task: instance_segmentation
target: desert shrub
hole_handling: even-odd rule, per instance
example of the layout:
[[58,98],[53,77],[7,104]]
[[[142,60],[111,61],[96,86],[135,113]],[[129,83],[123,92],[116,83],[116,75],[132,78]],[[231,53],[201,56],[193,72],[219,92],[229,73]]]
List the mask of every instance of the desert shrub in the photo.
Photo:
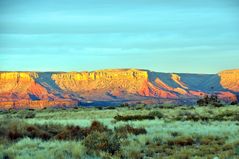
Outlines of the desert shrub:
[[105,126],[99,122],[97,121],[93,121],[90,127],[86,128],[82,128],[78,126],[65,126],[63,127],[55,125],[50,125],[42,127],[45,131],[48,131],[53,138],[59,140],[81,140],[83,139],[91,133],[96,131],[101,133],[104,132],[108,132],[112,131]]
[[238,113],[234,115],[234,119],[235,121],[239,121],[239,113]]
[[81,140],[93,132],[97,132],[101,133],[106,132],[112,133],[112,130],[108,128],[99,122],[97,121],[93,121],[90,127],[82,128],[78,126],[67,125],[67,126],[62,125],[48,124],[40,125],[36,125],[28,124],[22,121],[16,120],[12,120],[6,121],[8,120],[2,120],[4,121],[0,121],[0,138],[2,141],[2,138],[6,138],[10,140],[15,140],[26,137],[32,138],[38,138],[44,140],[49,140],[53,139],[60,140]]
[[235,146],[235,154],[239,156],[239,144]]
[[80,108],[77,106],[75,106],[71,109],[75,109],[76,110]]
[[151,111],[151,113],[150,111],[148,115],[151,116],[157,117],[159,119],[163,118],[164,115],[159,111]]
[[97,106],[96,109],[100,110],[104,110],[104,107],[101,106]]
[[129,104],[127,103],[123,103],[118,106],[120,107],[129,107]]
[[13,108],[10,108],[10,110],[9,108],[7,112],[10,114],[15,114],[19,112],[15,109]]
[[50,132],[49,133],[53,136],[64,130],[64,129],[66,126],[55,124],[44,124],[42,125],[36,125],[38,128],[44,131]]
[[186,136],[180,136],[178,137],[177,137],[173,139],[168,141],[168,145],[185,146],[192,145],[194,144],[194,141],[192,137]]
[[7,154],[3,154],[2,159],[11,159],[11,157]]
[[182,111],[184,112],[181,112],[177,115],[176,120],[189,120],[196,121],[203,120],[207,120],[207,118],[202,118],[199,114],[187,111]]
[[215,154],[217,154],[219,158],[233,158],[236,154],[234,150],[236,144],[234,143],[226,144],[226,137],[220,137],[208,135],[204,136],[198,135],[194,134],[196,135],[188,136],[182,136],[182,135],[170,138],[166,140],[150,140],[146,142],[143,150],[143,154],[150,158],[191,158],[192,156],[196,156],[199,158],[213,158]]
[[100,151],[109,152],[107,153],[113,154],[120,150],[120,138],[116,135],[110,132],[105,132],[101,133],[97,131],[95,131],[91,133],[83,140],[83,143],[86,148],[86,152],[89,154],[96,154]]
[[30,118],[34,118],[36,116],[36,112],[33,110],[21,110],[23,111],[19,111],[17,114],[17,117],[20,118],[25,119],[23,118],[27,119]]
[[147,132],[145,128],[135,128],[129,125],[124,125],[126,126],[120,126],[122,127],[115,128],[115,132],[118,136],[123,137],[127,137],[128,134],[140,135],[141,134],[146,134]]
[[211,104],[215,107],[221,107],[225,106],[221,103],[219,102],[215,102]]
[[213,120],[220,120],[218,121],[227,120],[236,120],[237,113],[232,111],[225,111],[221,112],[213,117]]
[[5,136],[9,139],[11,140],[15,140],[26,137],[33,138],[40,138],[44,140],[48,140],[53,136],[48,132],[46,131],[41,129],[39,126],[35,125],[30,125],[21,121],[21,122],[14,120],[16,121],[9,121],[11,122],[7,124],[5,128],[6,130]]
[[232,100],[231,105],[237,105],[239,103],[237,101],[233,101]]
[[60,140],[78,140],[82,139],[87,135],[86,131],[82,128],[81,128],[78,126],[68,126],[65,128],[60,132],[56,135],[54,137],[55,139]]
[[89,129],[90,132],[95,131],[101,132],[110,131],[110,129],[109,129],[98,121],[93,121],[91,124],[91,125]]
[[108,106],[103,109],[111,110],[116,109],[116,106]]
[[119,121],[123,121],[138,120],[153,120],[156,118],[154,116],[148,115],[130,115],[124,116],[118,115],[114,117],[115,120]]
[[7,135],[8,139],[13,140],[20,139],[18,138],[23,138],[23,135],[16,130],[16,128],[12,128],[8,133]]
[[[208,98],[204,99],[206,98],[202,99],[200,99],[197,101],[197,105],[201,106],[205,106],[209,104],[206,99]],[[206,97],[208,97],[207,95]]]
[[[135,110],[141,110],[146,109],[145,105],[143,104],[138,104],[131,106],[130,109]],[[148,108],[149,108],[149,107],[148,106]]]
[[218,98],[217,95],[216,95],[212,94],[214,95],[208,96],[209,95],[204,96],[204,98],[198,100],[197,103],[199,106],[204,106],[211,105],[216,107],[220,107],[224,106]]
[[164,104],[159,107],[162,109],[175,109],[177,106],[178,108],[178,106],[170,104],[171,105],[165,104]]
[[40,129],[36,126],[32,125],[27,126],[25,127],[26,133],[25,131],[25,136],[32,138],[44,138],[46,140],[50,138],[50,135],[46,132]]
[[170,133],[172,137],[176,137],[181,135],[181,133],[179,132],[174,131]]
[[29,111],[25,116],[25,118],[34,118],[36,115],[37,114],[33,111]]
[[171,139],[168,141],[168,145],[186,146],[190,146],[195,144],[198,145],[221,145],[225,144],[225,140],[227,139],[223,138],[220,138],[216,136],[212,136],[208,135],[209,136],[176,136],[175,138]]
[[7,114],[8,114],[8,111],[4,110],[0,110],[0,115]]
[[6,133],[6,131],[5,124],[4,126],[2,122],[0,122],[1,123],[0,126],[0,137],[4,137]]
[[26,137],[25,133],[25,129],[26,123],[17,121],[18,120],[10,120],[9,123],[6,124],[4,128],[5,129],[5,133],[6,137],[10,140],[16,140],[24,137],[25,135]]
[[223,145],[225,142],[225,138],[221,138],[214,136],[212,136],[208,135],[210,136],[200,136],[196,138],[198,140],[196,140],[198,144],[203,145],[212,145],[214,144],[219,145]]
[[141,153],[137,151],[130,151],[128,154],[128,158],[133,159],[143,159],[144,158],[144,154]]

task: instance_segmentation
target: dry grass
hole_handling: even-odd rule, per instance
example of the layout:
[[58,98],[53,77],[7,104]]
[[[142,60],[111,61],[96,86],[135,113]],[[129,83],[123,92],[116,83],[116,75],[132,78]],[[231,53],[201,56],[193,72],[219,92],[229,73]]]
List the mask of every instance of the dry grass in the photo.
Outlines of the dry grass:
[[[181,158],[212,158],[216,157],[223,158],[236,158],[239,154],[239,126],[238,117],[239,111],[238,106],[227,106],[218,108],[212,107],[165,107],[161,108],[156,106],[151,107],[147,106],[141,107],[122,107],[105,109],[91,108],[63,109],[55,109],[33,110],[20,111],[12,110],[0,112],[0,158],[4,157],[25,159],[32,158],[124,158]],[[114,117],[118,115],[122,118],[129,118],[129,120],[123,120],[115,122]],[[150,116],[150,119],[145,117]]]

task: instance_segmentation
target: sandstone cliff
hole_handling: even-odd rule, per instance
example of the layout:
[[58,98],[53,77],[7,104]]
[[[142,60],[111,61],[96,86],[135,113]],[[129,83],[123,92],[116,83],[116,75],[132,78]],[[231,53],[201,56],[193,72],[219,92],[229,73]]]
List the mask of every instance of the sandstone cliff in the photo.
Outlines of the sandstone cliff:
[[220,82],[223,87],[227,89],[235,92],[239,92],[239,70],[225,70],[227,71],[223,71],[219,73],[219,75],[221,79],[221,81]]
[[145,71],[134,70],[128,69],[130,70],[106,70],[91,72],[84,72],[76,73],[78,72],[64,73],[54,74],[53,73],[52,78],[55,82],[61,89],[66,91],[81,92],[89,91],[94,90],[116,89],[121,90],[125,90],[130,93],[136,93],[140,87],[142,87],[145,81],[147,81],[148,77],[147,72]]
[[20,108],[26,107],[35,108],[39,108],[58,105],[59,106],[64,106],[77,105],[74,100],[72,103],[69,103],[69,100],[63,99],[47,91],[48,90],[41,85],[41,84],[36,82],[36,79],[39,77],[37,73],[33,72],[3,72],[5,73],[0,73],[0,108],[5,108],[5,107],[9,108],[13,107]]
[[227,102],[235,101],[239,92],[239,70],[234,70],[224,71],[218,74],[212,75],[186,74],[176,74],[151,72],[146,70],[130,69],[113,69],[111,70],[102,70],[90,72],[40,72],[0,72],[0,108],[9,108],[13,107],[20,108],[26,107],[35,108],[41,108],[47,106],[74,106],[80,103],[104,102],[110,105],[114,102],[120,103],[125,102],[137,102],[150,103],[168,101],[178,102],[182,101],[187,102],[193,101],[207,94],[216,93],[222,99]]

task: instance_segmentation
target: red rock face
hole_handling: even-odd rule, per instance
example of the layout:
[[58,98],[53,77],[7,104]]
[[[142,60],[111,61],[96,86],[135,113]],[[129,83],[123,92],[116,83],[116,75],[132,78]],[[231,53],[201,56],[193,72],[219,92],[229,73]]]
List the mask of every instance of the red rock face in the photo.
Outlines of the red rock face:
[[203,97],[207,94],[206,93],[199,91],[189,91],[190,94],[194,96]]
[[223,87],[227,89],[235,92],[239,92],[239,70],[225,70],[227,71],[223,71],[219,73],[219,75],[221,79],[221,81],[220,82]]
[[139,95],[150,97],[154,97],[167,98],[171,99],[173,98],[177,98],[177,96],[173,93],[172,93],[169,91],[164,90],[160,89],[159,88],[155,86],[151,83],[149,81],[145,81],[145,83],[144,83],[142,88],[140,88],[142,89],[138,91]]
[[[153,103],[161,101],[165,101],[170,102],[170,100],[180,102],[181,100],[190,102],[191,100],[200,98],[207,94],[212,93],[210,83],[213,83],[214,92],[218,94],[219,98],[227,102],[233,101],[237,100],[236,94],[239,93],[239,70],[225,71],[222,72],[218,75],[206,75],[184,74],[162,74],[154,72],[150,72],[145,70],[129,69],[120,69],[116,70],[103,70],[91,72],[49,73],[25,72],[0,72],[0,108],[23,108],[27,107],[32,108],[41,108],[49,106],[76,106],[80,102],[104,101],[105,102],[125,102],[123,101],[134,102],[139,101],[145,103]],[[215,80],[219,78],[219,81]]]
[[218,98],[225,101],[225,102],[229,102],[229,103],[233,101],[237,101],[237,96],[234,94],[230,92],[218,92],[217,94]]
[[0,108],[23,108],[27,107],[32,108],[40,108],[52,106],[63,106],[78,105],[73,100],[71,104],[70,102],[71,100],[60,99],[60,98],[47,91],[48,90],[38,83],[36,83],[36,78],[38,77],[37,73],[28,72],[22,73],[24,72],[9,72],[7,73],[0,73]]
[[38,77],[36,73],[22,73],[12,72],[10,73],[1,73],[0,76],[0,95],[3,96],[5,95],[5,98],[0,98],[0,101],[8,101],[8,100],[13,98],[17,100],[23,100],[21,99],[30,100],[31,98],[31,96],[37,98],[44,98],[48,93],[46,89],[35,82],[34,78]]

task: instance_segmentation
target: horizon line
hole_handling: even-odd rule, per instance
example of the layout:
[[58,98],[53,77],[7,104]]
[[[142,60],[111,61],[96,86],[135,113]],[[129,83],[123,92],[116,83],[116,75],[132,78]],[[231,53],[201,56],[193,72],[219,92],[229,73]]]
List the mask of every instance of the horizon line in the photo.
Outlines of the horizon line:
[[157,71],[148,69],[134,68],[106,68],[104,69],[89,70],[75,71],[77,70],[65,71],[57,71],[59,70],[55,71],[56,70],[52,71],[46,70],[47,71],[43,71],[37,70],[39,71],[33,70],[20,70],[22,71],[18,70],[0,70],[0,73],[5,72],[30,72],[47,73],[71,73],[90,72],[88,73],[93,72],[101,71],[105,71],[109,70],[108,71],[112,70],[116,71],[117,70],[136,70],[152,72],[161,73],[169,73],[174,74],[172,73],[183,74],[209,74],[207,75],[214,74],[219,74],[220,72],[227,71],[239,70],[239,68],[227,69],[225,69],[215,73],[207,73],[191,72],[177,72],[159,71],[161,72]]

